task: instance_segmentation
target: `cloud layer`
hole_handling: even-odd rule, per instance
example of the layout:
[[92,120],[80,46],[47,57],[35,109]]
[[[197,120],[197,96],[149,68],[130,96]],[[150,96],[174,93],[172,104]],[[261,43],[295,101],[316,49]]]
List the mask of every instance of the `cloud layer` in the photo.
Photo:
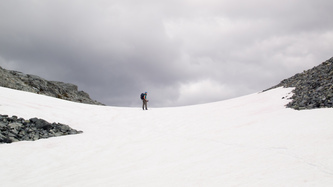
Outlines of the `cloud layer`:
[[332,12],[333,2],[329,0],[319,0],[269,1],[257,0],[245,1],[207,0],[159,1],[147,0],[138,2],[133,0],[61,1],[38,0],[32,1],[15,0],[0,2],[0,65],[5,68],[18,70],[27,73],[36,74],[47,79],[74,83],[90,94],[92,98],[109,105],[122,106],[140,106],[139,94],[147,90],[151,106],[159,107],[195,104],[221,100],[263,90],[296,73],[312,67],[333,56],[333,31]]

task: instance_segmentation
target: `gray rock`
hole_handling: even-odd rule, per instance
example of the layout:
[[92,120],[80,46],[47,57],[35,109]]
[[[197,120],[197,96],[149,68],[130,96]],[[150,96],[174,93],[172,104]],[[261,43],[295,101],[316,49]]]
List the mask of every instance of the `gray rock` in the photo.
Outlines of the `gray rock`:
[[7,125],[5,123],[1,122],[0,123],[0,129],[3,129],[7,127]]
[[17,118],[16,116],[10,117],[4,115],[0,115],[2,120],[0,123],[0,143],[10,143],[20,141],[34,141],[43,138],[47,138],[72,134],[77,134],[82,133],[82,131],[78,131],[72,128],[67,125],[58,123],[50,123],[45,120],[37,118],[31,118],[30,120],[26,120],[22,118]]
[[34,141],[39,139],[40,138],[39,134],[34,134],[33,138],[31,139]]
[[58,98],[76,102],[84,103],[88,104],[103,105],[103,104],[97,101],[91,99],[89,95],[83,91],[78,91],[78,86],[73,84],[60,82],[56,81],[48,81],[40,77],[35,75],[25,74],[21,72],[7,70],[0,67],[0,86],[6,87],[19,90],[26,91]]
[[60,129],[62,132],[66,132],[70,130],[70,127],[66,125],[60,124]]
[[10,137],[8,138],[11,142],[10,143],[14,142],[18,142],[19,140],[14,137]]
[[286,105],[288,107],[293,108],[297,110],[311,109],[318,108],[325,108],[327,107],[332,108],[333,86],[333,57],[328,60],[313,68],[302,73],[298,73],[291,77],[282,81],[277,85],[264,91],[274,88],[281,87],[281,86],[286,87],[296,87],[293,91],[293,96],[291,97],[292,101]]
[[12,123],[8,124],[8,127],[11,129],[15,129],[16,130],[20,129],[23,125],[23,124],[15,122],[16,123]]

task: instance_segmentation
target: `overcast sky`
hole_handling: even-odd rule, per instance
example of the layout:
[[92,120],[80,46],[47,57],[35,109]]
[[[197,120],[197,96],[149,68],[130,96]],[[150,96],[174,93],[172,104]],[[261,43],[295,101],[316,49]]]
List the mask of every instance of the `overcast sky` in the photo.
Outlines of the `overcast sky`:
[[117,106],[140,106],[139,94],[148,91],[149,106],[160,107],[189,105],[217,101],[257,92],[277,84],[282,80],[317,65],[333,56],[333,0],[179,0],[17,0],[0,0],[0,67],[37,75],[46,79],[71,83],[78,85],[80,90],[84,90],[94,99],[108,105]]

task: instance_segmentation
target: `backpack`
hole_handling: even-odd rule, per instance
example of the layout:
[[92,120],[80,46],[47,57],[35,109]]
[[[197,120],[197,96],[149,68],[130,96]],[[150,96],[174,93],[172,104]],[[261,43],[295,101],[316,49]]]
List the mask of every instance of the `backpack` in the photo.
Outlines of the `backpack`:
[[145,94],[143,93],[141,93],[140,98],[142,101],[144,98]]

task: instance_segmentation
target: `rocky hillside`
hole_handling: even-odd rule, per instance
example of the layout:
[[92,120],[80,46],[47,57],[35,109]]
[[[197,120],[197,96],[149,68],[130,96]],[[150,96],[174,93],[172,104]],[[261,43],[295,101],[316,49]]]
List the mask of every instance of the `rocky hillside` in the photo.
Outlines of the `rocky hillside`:
[[333,56],[332,58],[309,70],[302,72],[304,73],[299,73],[289,78],[282,81],[277,85],[269,89],[283,86],[284,87],[296,87],[293,91],[294,95],[291,97],[292,101],[286,106],[298,110],[306,109],[323,108],[333,108]]
[[76,85],[72,84],[54,81],[48,81],[40,77],[34,75],[26,74],[16,71],[12,71],[4,69],[0,67],[0,86],[19,90],[31,92],[41,94],[58,98],[71,101],[82,103],[100,105],[104,105],[97,101],[91,99],[87,93],[83,91],[78,91],[78,87]]
[[42,119],[36,118],[32,118],[28,120],[23,119],[16,116],[8,117],[8,115],[0,115],[0,143],[9,143],[21,141],[33,141],[46,138],[62,136],[66,135],[79,134],[83,132],[81,131],[75,130],[66,125],[59,123],[50,123]]

